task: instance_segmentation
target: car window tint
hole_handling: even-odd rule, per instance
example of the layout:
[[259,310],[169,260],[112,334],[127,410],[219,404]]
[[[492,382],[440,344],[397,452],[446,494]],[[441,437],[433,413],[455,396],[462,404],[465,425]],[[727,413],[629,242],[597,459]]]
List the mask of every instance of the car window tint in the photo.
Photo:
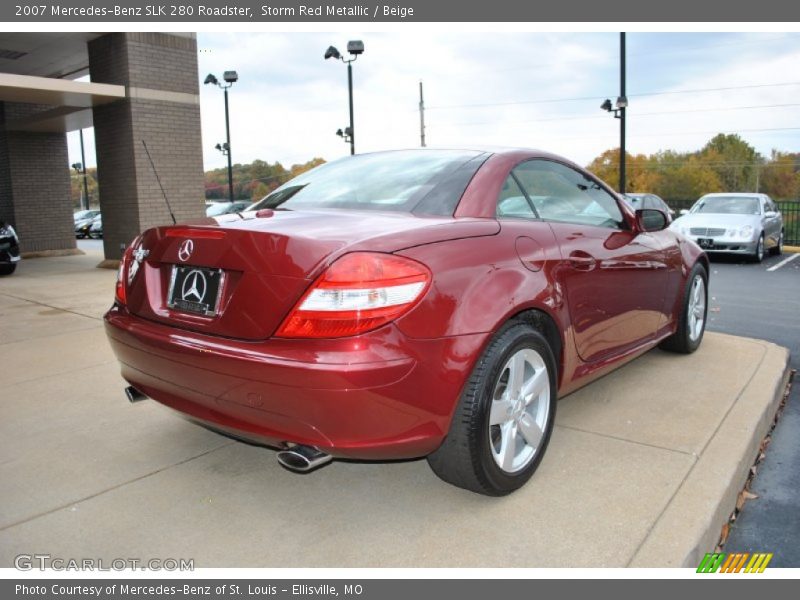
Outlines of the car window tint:
[[611,228],[622,228],[624,224],[623,217],[615,198],[603,189],[598,183],[576,170],[556,162],[545,160],[531,160],[516,166],[513,171],[523,189],[527,193],[540,217],[546,220],[576,223]]
[[498,217],[525,218],[537,218],[528,201],[513,176],[509,175],[504,184],[501,190],[498,200],[496,213]]

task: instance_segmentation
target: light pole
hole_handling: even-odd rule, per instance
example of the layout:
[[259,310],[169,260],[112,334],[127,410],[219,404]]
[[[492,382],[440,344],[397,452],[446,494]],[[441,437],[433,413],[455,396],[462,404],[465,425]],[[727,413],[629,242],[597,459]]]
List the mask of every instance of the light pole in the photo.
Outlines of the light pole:
[[626,109],[628,105],[628,101],[626,95],[626,59],[625,32],[620,32],[620,94],[616,102],[615,106],[612,106],[610,99],[606,99],[601,105],[601,109],[614,113],[614,117],[620,120],[620,141],[619,192],[623,194],[626,192]]
[[230,202],[234,201],[233,185],[232,164],[230,137],[229,112],[228,90],[238,79],[238,75],[236,71],[225,71],[223,77],[225,84],[220,83],[214,74],[208,74],[204,81],[204,84],[214,84],[224,91],[225,116],[226,136],[227,141],[223,145],[217,144],[216,148],[221,151],[227,156],[228,179],[229,197]]
[[352,58],[346,60],[334,46],[330,46],[324,54],[326,60],[330,58],[339,59],[347,65],[349,102],[349,126],[343,130],[337,130],[337,134],[350,144],[351,155],[355,155],[354,134],[353,84],[352,71],[352,63],[356,60],[358,56],[364,52],[364,45],[362,41],[358,40],[352,40],[348,42],[347,49]]
[[83,191],[81,199],[81,208],[85,210],[89,208],[88,186],[85,162],[81,163],[74,163],[70,166],[75,170],[76,174],[83,176]]

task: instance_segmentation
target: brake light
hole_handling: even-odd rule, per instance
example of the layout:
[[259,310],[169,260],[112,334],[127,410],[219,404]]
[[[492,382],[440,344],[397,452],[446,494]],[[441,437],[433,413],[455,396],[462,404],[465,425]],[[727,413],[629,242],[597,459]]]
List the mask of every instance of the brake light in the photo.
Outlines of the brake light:
[[127,303],[126,292],[126,286],[127,272],[131,257],[134,244],[131,244],[123,253],[119,266],[117,277],[115,293],[115,300],[123,306]]
[[356,252],[342,257],[335,262],[318,278],[293,309],[277,331],[276,336],[291,338],[331,338],[351,336],[375,329],[399,317],[411,309],[423,295],[431,281],[430,271],[422,264],[407,258],[386,254],[366,252]]

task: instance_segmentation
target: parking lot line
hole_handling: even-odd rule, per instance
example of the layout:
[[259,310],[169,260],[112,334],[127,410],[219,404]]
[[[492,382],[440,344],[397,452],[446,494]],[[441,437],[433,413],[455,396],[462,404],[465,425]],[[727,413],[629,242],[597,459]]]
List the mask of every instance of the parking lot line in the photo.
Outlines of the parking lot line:
[[800,256],[800,254],[793,254],[775,265],[767,269],[768,273],[776,270],[787,264]]

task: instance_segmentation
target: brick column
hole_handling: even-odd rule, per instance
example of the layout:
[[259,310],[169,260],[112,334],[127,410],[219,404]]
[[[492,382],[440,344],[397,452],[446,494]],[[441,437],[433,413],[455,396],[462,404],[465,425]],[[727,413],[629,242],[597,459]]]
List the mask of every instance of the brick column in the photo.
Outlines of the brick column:
[[31,104],[0,102],[0,219],[10,223],[15,227],[20,237],[20,248],[23,253],[74,253],[76,247],[70,193],[70,176],[66,137],[65,133],[37,133],[6,130],[5,123],[40,111],[43,107]]
[[105,257],[117,260],[121,255],[120,244],[127,244],[140,232],[150,227],[171,223],[167,208],[141,141],[146,142],[176,218],[179,222],[204,215],[204,195],[196,41],[194,37],[144,32],[107,34],[88,43],[91,80],[95,82],[126,85],[127,99],[117,102],[95,107],[93,111],[101,208],[103,215]]

